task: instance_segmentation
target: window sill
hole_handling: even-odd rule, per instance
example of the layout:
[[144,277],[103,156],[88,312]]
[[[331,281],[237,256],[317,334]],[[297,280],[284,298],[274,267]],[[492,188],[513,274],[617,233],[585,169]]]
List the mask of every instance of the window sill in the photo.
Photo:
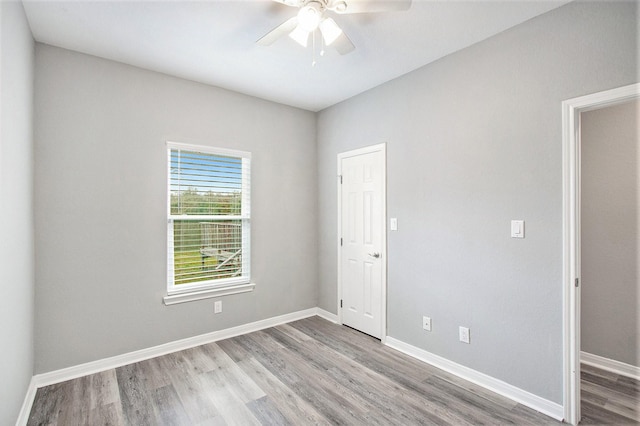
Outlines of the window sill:
[[168,295],[163,298],[163,302],[166,306],[199,300],[210,298],[242,293],[253,291],[256,283],[247,283],[245,284],[237,284],[229,286],[212,288],[208,289]]

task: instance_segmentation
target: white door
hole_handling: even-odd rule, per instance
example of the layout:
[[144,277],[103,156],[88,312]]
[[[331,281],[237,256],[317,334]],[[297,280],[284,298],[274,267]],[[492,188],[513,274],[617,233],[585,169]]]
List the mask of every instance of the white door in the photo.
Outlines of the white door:
[[341,183],[339,185],[339,221],[340,242],[339,253],[339,292],[342,323],[382,340],[385,331],[386,277],[385,158],[385,144],[344,153],[338,156]]

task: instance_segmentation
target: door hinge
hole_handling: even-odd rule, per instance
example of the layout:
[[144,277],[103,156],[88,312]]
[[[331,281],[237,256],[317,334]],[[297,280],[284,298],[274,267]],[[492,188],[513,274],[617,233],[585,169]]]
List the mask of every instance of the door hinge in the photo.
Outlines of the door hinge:
[[575,279],[574,283],[575,287],[579,287],[579,278],[575,278]]
[[343,306],[343,301],[341,298],[340,303],[340,308],[344,307]]
[[343,246],[343,238],[340,238],[340,246]]
[[342,175],[339,175],[340,183],[341,185],[343,183],[343,179]]

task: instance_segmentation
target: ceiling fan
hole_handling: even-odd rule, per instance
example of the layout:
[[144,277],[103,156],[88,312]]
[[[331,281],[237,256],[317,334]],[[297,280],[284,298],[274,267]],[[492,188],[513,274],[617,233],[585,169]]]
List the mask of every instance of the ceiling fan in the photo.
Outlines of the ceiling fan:
[[299,8],[297,15],[289,19],[268,33],[257,41],[259,45],[269,46],[282,36],[287,35],[303,46],[307,46],[310,36],[319,30],[325,45],[333,46],[342,56],[354,50],[355,46],[333,19],[324,15],[327,10],[339,14],[372,13],[394,11],[402,11],[410,8],[412,0],[271,0],[285,5]]

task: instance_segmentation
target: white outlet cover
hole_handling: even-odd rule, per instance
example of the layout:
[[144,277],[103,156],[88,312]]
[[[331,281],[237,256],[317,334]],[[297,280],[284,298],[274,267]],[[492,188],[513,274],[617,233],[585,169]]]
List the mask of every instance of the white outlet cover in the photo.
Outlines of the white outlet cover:
[[423,329],[427,331],[431,331],[431,318],[426,316],[423,316]]
[[460,326],[459,329],[459,339],[461,342],[469,344],[470,342],[470,330],[469,328]]
[[221,313],[222,311],[222,301],[215,301],[214,304],[214,313]]

